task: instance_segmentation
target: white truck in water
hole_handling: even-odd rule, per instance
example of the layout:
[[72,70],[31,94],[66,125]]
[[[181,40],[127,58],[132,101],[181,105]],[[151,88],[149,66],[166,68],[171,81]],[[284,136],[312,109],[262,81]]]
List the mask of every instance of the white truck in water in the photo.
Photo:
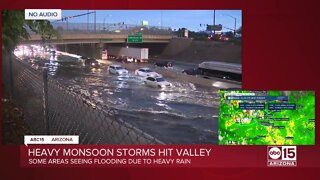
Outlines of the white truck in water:
[[129,58],[127,59],[133,58],[135,62],[143,62],[148,60],[148,48],[140,48],[122,47],[116,47],[110,46],[108,49],[108,57],[113,58]]

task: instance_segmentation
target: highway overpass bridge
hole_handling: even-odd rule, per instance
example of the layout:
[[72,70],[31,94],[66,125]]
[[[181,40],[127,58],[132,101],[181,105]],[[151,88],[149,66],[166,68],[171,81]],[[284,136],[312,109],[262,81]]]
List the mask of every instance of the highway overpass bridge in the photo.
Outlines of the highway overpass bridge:
[[[94,34],[78,32],[77,34],[76,32],[72,34],[70,33],[65,34],[61,33],[61,38],[57,39],[56,38],[51,40],[49,44],[78,44],[97,43],[127,43],[128,34],[119,34],[97,33],[92,33]],[[172,35],[153,35],[149,34],[151,35],[142,35],[143,40],[142,43],[167,43],[174,37],[176,36]],[[35,34],[31,34],[30,39],[22,42],[22,44],[35,44],[42,43],[42,39],[40,35]]]
[[[51,23],[56,31],[60,33],[61,37],[58,39],[53,39],[49,42],[52,44],[76,44],[83,43],[81,44],[90,43],[126,43],[128,36],[137,35],[137,34],[142,35],[143,39],[142,43],[168,43],[173,37],[177,37],[171,29],[167,27],[147,26],[142,26],[126,24],[118,23],[113,24],[97,23],[73,23],[63,22],[55,23],[53,22]],[[42,42],[41,36],[30,32],[30,39],[22,43],[24,44],[33,44]]]
[[[156,54],[162,50],[169,43],[172,38],[176,37],[173,32],[170,28],[156,27],[147,27],[134,25],[118,24],[92,24],[70,23],[52,23],[53,27],[60,33],[60,38],[54,38],[45,43],[48,43],[56,47],[58,50],[81,55],[86,56],[91,56],[97,58],[101,58],[101,51],[109,46],[119,46],[142,47],[149,48],[149,52],[152,54]],[[40,35],[32,33],[30,33],[30,38],[27,40],[22,42],[22,44],[35,44],[44,43]],[[135,42],[137,43],[128,42],[128,36],[137,36],[138,34],[142,36],[142,42]]]

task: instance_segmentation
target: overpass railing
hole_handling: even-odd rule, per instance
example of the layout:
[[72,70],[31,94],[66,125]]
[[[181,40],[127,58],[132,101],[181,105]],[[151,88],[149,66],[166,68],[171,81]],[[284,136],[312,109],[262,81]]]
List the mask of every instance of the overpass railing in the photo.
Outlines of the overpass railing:
[[168,27],[152,26],[141,26],[129,24],[117,23],[95,23],[97,24],[89,23],[77,23],[57,22],[53,22],[52,24],[55,29],[62,34],[73,33],[93,33],[120,34],[124,34],[133,35],[139,32],[146,35],[173,35],[173,33],[172,29]]

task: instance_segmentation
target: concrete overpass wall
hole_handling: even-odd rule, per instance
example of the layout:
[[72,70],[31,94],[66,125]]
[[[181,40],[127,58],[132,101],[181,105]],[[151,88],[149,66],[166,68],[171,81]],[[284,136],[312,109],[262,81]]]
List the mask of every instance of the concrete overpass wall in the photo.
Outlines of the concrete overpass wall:
[[159,56],[164,50],[168,44],[169,43],[129,43],[131,44],[123,43],[119,43],[117,44],[104,44],[104,47],[107,48],[109,46],[126,47],[128,45],[129,47],[142,48],[148,48],[149,50],[149,56]]
[[224,62],[237,63],[241,64],[242,60],[242,48],[241,44],[236,44],[232,42],[195,41],[190,39],[176,38],[172,39],[160,57],[166,59],[166,58],[170,59],[171,58],[176,60],[185,62],[190,63],[200,63],[204,61],[220,61]]
[[101,50],[106,49],[110,46],[126,47],[127,46],[131,47],[144,48],[148,48],[149,50],[149,56],[159,56],[164,50],[167,47],[168,43],[118,43],[82,43],[78,44],[57,44],[55,45],[57,49],[57,50],[66,52],[76,54],[83,56],[92,57],[100,59],[101,57]]
[[62,51],[74,54],[77,54],[83,56],[96,58],[101,59],[101,49],[99,44],[97,43],[88,43],[84,44],[62,44],[56,45],[56,47],[58,51]]
[[192,43],[192,39],[182,38],[175,38],[171,39],[168,45],[164,50],[162,54],[163,56],[167,56],[170,57],[175,56],[187,49],[191,44]]

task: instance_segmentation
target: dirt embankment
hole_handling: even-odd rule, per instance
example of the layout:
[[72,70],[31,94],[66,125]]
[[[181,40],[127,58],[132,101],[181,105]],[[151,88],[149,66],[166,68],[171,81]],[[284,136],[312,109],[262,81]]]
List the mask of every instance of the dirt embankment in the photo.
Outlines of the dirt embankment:
[[220,61],[233,63],[237,63],[241,64],[242,60],[242,46],[238,43],[236,44],[232,42],[224,42],[202,41],[196,41],[189,39],[176,38],[172,39],[168,45],[160,56],[160,58],[169,59],[173,59],[189,63],[200,63],[204,61]]
[[23,144],[24,142],[24,135],[31,135],[32,133],[30,129],[25,120],[24,115],[21,109],[15,104],[13,100],[9,98],[9,93],[6,89],[4,85],[2,85],[3,90],[2,95],[2,113],[3,111],[2,120],[2,143],[7,145],[8,144]]

